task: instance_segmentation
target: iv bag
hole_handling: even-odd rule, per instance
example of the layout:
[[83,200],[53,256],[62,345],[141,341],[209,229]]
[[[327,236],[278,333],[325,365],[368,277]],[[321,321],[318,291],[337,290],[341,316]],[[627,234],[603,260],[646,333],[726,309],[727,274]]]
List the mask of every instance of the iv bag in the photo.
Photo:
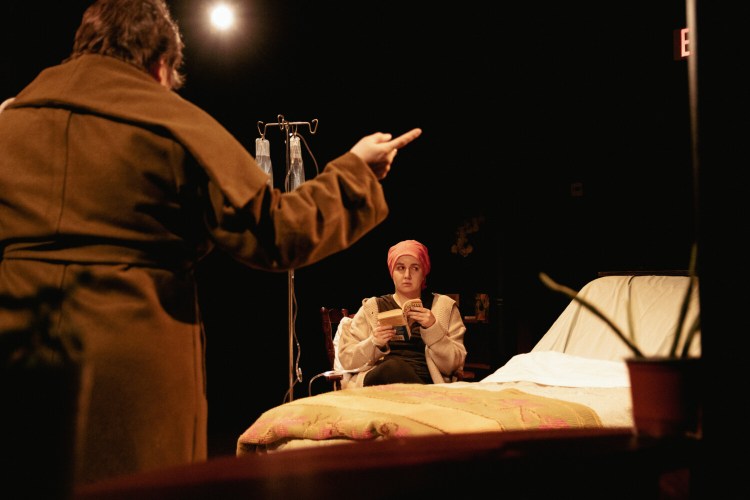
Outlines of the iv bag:
[[273,172],[270,154],[270,144],[268,140],[261,138],[256,138],[255,145],[256,150],[255,159],[257,163],[265,173],[269,175],[268,184],[273,187]]
[[300,137],[296,135],[290,136],[290,164],[288,176],[289,182],[287,191],[292,191],[305,182],[304,168],[300,143]]

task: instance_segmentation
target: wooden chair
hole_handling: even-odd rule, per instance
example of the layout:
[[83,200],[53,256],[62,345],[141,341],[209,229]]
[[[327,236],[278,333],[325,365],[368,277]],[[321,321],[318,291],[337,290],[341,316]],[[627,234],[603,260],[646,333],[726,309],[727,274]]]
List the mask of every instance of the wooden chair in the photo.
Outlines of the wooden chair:
[[325,347],[330,371],[324,372],[322,375],[332,384],[333,390],[340,390],[343,377],[342,373],[336,370],[335,362],[336,356],[334,342],[334,338],[340,322],[345,317],[354,317],[349,312],[347,308],[331,308],[323,307],[320,309],[321,317],[321,323]]

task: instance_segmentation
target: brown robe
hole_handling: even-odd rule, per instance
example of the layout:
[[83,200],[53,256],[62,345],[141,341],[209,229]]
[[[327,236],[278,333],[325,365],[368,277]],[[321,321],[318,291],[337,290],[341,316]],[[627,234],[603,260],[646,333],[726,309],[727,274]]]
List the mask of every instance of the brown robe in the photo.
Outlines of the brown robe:
[[[279,272],[308,265],[348,247],[385,219],[388,211],[380,183],[362,160],[350,152],[329,163],[320,174],[289,194],[268,187],[266,175],[239,142],[213,118],[128,63],[104,56],[87,55],[43,71],[0,115],[0,293],[19,297],[33,294],[40,286],[67,287],[83,269],[96,279],[77,288],[64,302],[54,328],[77,330],[83,336],[86,358],[94,374],[81,479],[84,483],[112,476],[206,459],[207,420],[203,334],[193,274],[194,264],[216,246],[250,267]],[[22,319],[8,311],[0,311],[0,332]]]

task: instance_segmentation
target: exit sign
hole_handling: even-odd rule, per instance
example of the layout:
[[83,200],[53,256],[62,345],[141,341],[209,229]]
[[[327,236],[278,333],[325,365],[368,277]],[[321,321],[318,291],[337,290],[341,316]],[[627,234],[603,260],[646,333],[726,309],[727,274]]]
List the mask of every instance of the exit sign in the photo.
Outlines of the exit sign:
[[674,59],[679,60],[686,59],[690,55],[689,36],[688,28],[681,28],[683,29],[674,30],[673,34],[674,42]]

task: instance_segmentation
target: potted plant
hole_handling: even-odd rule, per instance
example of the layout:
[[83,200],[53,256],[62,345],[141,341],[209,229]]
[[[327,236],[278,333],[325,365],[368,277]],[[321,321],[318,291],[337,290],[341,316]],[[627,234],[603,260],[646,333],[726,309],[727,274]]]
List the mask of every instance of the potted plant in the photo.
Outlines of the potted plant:
[[66,292],[52,288],[42,288],[33,296],[23,297],[0,295],[0,315],[3,311],[10,312],[10,317],[27,320],[0,331],[0,393],[3,409],[0,413],[0,428],[2,432],[3,452],[0,464],[10,484],[9,489],[34,498],[68,498],[72,496],[77,458],[83,435],[83,426],[89,389],[87,368],[84,362],[84,349],[79,335],[72,331],[59,332],[52,326],[52,322]]
[[[625,359],[630,377],[633,415],[636,431],[640,434],[658,437],[700,434],[701,405],[699,387],[701,359],[689,355],[689,348],[695,336],[700,330],[700,314],[696,315],[692,324],[686,329],[685,324],[692,294],[696,290],[698,279],[695,273],[696,249],[695,244],[692,249],[688,274],[689,279],[683,300],[680,307],[678,319],[670,350],[667,355],[645,355],[635,342],[635,333],[632,327],[632,314],[627,334],[595,305],[570,288],[559,284],[544,273],[540,273],[540,280],[550,289],[566,295],[606,323],[612,331],[632,351],[632,356]],[[677,352],[683,338],[682,349]]]

